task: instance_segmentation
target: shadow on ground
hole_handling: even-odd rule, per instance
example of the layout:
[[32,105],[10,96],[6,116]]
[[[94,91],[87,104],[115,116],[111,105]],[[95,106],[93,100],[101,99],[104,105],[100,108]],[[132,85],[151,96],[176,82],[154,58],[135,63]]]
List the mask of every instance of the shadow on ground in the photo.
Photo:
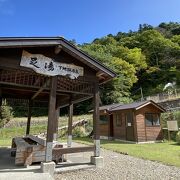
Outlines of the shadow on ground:
[[35,173],[39,173],[40,171],[40,164],[34,164],[33,166],[29,166],[28,168],[23,166],[19,166],[15,165],[15,157],[11,157],[11,148],[5,147],[0,147],[0,173],[3,172],[31,172],[33,171]]

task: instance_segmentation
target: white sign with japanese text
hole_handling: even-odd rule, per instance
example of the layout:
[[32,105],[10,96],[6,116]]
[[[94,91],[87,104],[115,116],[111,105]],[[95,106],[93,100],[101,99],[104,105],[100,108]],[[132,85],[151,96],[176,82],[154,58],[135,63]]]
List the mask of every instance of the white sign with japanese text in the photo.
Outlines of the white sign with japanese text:
[[178,131],[178,124],[176,120],[170,120],[172,121],[167,121],[167,126],[169,131]]
[[83,76],[84,72],[84,71],[83,67],[81,67],[71,64],[62,63],[56,62],[52,59],[41,54],[32,54],[24,50],[23,49],[20,65],[21,66],[27,67],[32,69],[36,72],[40,74],[51,76],[61,75],[64,76],[68,75],[71,79],[75,79],[79,76]]

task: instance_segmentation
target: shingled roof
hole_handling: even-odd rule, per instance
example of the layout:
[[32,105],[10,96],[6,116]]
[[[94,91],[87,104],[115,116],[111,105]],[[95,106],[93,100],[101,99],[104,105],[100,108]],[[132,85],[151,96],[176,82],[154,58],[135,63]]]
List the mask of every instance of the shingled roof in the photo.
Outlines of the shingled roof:
[[154,106],[155,106],[163,112],[165,112],[165,109],[163,108],[159,105],[153,101],[151,100],[147,101],[135,102],[128,104],[120,105],[110,109],[109,111],[111,112],[116,111],[129,109],[133,109],[137,110],[147,105],[152,104]]
[[108,110],[108,111],[112,110],[112,109],[122,105],[122,103],[117,103],[115,104],[107,105],[99,107],[100,112],[102,110]]
[[107,111],[111,112],[116,111],[129,109],[133,109],[137,110],[147,105],[152,104],[154,106],[155,106],[163,112],[167,111],[159,105],[153,101],[149,100],[149,101],[133,102],[134,103],[125,104],[119,103],[107,105],[99,107],[99,110],[102,111],[106,110]]

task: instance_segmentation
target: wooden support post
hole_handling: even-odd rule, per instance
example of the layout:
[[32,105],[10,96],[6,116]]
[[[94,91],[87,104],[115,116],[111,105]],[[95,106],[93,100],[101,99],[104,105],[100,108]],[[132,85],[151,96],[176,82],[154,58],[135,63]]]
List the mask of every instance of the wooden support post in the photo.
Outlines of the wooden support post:
[[59,123],[59,118],[60,110],[59,106],[56,106],[55,115],[56,122],[55,123],[54,129],[54,133],[53,137],[54,141],[57,141],[58,137],[58,123],[59,125],[58,121]]
[[171,135],[169,129],[168,132],[168,141],[171,141]]
[[94,139],[94,143],[95,147],[94,156],[98,157],[99,155],[100,157],[100,141],[99,126],[99,86],[97,81],[94,85],[94,93],[93,100],[94,104],[93,119],[93,127],[94,137],[93,135]]
[[60,100],[58,99],[56,99],[56,103],[55,116],[56,122],[54,128],[53,137],[54,141],[57,141],[58,139],[58,126],[59,122],[60,108]]
[[26,135],[29,135],[30,131],[31,118],[32,110],[32,102],[33,101],[29,100],[28,105],[28,116],[26,130]]
[[51,83],[50,88],[49,101],[48,118],[47,136],[46,145],[46,152],[45,161],[48,162],[52,161],[52,155],[53,141],[54,125],[56,122],[55,114],[56,102],[56,97],[57,81],[57,76],[53,76],[52,78],[51,76]]
[[2,106],[2,89],[0,87],[0,106]]
[[0,113],[2,109],[1,107],[2,105],[2,90],[0,86]]
[[68,127],[68,133],[67,146],[70,147],[71,147],[72,143],[72,125],[73,111],[72,97],[70,97],[69,106],[69,112]]

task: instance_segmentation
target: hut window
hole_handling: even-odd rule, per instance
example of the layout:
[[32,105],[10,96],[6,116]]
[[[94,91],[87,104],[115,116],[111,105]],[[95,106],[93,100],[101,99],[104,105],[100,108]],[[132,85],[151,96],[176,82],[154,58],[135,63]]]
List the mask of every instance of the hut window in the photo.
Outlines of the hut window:
[[122,126],[122,115],[120,114],[116,114],[116,126]]
[[108,117],[105,115],[100,115],[100,124],[107,124],[108,122]]
[[154,113],[146,113],[145,115],[146,125],[149,126],[155,126],[160,125],[159,116],[158,114]]

